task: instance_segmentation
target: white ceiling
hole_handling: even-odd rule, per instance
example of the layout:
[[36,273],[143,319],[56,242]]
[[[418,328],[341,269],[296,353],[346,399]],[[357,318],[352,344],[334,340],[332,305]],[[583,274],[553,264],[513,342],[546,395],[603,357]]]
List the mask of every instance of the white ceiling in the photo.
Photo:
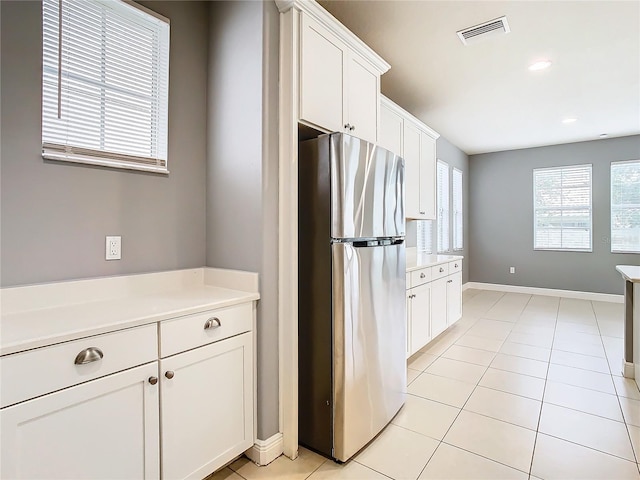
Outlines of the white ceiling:
[[[610,137],[640,134],[640,1],[597,1],[424,1],[319,0],[320,4],[391,64],[391,70],[382,76],[382,93],[412,113],[468,154],[472,154],[597,139],[605,132]],[[464,47],[457,36],[456,31],[496,18],[506,14],[512,33]],[[527,67],[541,58],[552,60],[552,66],[544,71],[530,72]],[[561,123],[566,116],[579,119],[570,125]]]

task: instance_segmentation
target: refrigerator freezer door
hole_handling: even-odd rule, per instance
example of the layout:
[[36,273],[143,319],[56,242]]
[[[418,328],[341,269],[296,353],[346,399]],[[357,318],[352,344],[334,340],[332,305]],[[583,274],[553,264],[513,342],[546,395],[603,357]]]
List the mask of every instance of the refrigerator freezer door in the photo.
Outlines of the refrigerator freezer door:
[[333,243],[332,247],[333,293],[334,316],[333,323],[333,377],[334,458],[344,462],[362,448],[383,429],[403,405],[406,391],[406,369],[405,350],[406,334],[405,311],[405,248],[403,244],[397,245],[358,248],[348,243]]
[[390,237],[400,237],[405,235],[404,200],[404,159],[376,145],[342,133],[334,133],[320,140],[330,142],[331,176],[331,236],[338,239]]

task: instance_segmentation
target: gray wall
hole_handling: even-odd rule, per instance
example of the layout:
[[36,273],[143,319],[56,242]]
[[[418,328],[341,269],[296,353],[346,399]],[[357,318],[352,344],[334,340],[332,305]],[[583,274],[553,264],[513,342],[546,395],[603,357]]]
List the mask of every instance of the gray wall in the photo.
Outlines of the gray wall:
[[[43,161],[41,153],[41,3],[36,1],[4,1],[0,3],[1,27],[1,127],[0,131],[1,159],[1,285],[6,286],[107,275],[155,271],[202,266],[205,262],[206,85],[207,72],[208,8],[206,2],[141,2],[171,20],[169,116],[169,176]],[[122,261],[105,261],[105,235],[122,235]]]
[[261,298],[258,309],[257,341],[258,353],[258,438],[266,439],[279,431],[277,263],[278,177],[278,58],[279,16],[274,2],[222,1],[210,3],[209,92],[207,195],[207,265],[260,272]]
[[[463,172],[463,200],[464,204],[463,209],[463,250],[459,251],[450,251],[451,254],[464,256],[463,265],[463,283],[469,282],[469,220],[470,216],[469,205],[469,156],[452,144],[445,137],[438,137],[436,149],[437,153],[437,158],[449,164],[450,173],[450,182],[453,168],[457,168]],[[415,220],[407,223],[407,246],[412,247],[416,247],[417,235],[417,228]],[[436,242],[436,222],[433,220],[432,237],[432,242],[435,254]],[[450,188],[450,205],[452,205],[452,192]],[[450,232],[452,232],[453,225],[450,218]]]
[[[476,155],[470,157],[470,260],[470,281],[479,282],[619,294],[623,294],[623,282],[614,267],[619,264],[639,264],[640,256],[636,254],[611,254],[610,249],[610,161],[640,159],[640,135],[626,137]],[[576,252],[533,251],[533,168],[592,163],[593,253]],[[508,274],[510,265],[516,267],[516,274]]]

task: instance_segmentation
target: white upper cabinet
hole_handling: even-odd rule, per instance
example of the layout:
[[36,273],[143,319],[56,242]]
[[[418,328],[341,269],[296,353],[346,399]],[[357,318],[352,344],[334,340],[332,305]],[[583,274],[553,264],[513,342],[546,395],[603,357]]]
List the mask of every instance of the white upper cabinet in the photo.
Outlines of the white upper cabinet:
[[407,218],[414,219],[432,220],[436,218],[436,204],[435,200],[436,190],[436,140],[440,135],[385,97],[381,96],[380,115],[381,119],[379,141],[380,145],[402,156],[405,161],[405,182],[406,189],[405,210]]
[[380,90],[380,75],[390,67],[342,25],[315,4],[299,2],[298,6],[312,8],[310,12],[303,11],[300,17],[300,46],[299,69],[300,73],[299,98],[299,120],[315,128],[326,131],[342,131],[372,142],[378,143]]

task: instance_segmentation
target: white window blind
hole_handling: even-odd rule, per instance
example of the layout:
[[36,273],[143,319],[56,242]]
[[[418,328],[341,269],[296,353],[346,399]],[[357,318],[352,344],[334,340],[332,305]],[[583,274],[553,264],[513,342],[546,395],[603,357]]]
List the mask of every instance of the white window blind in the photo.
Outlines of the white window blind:
[[611,163],[611,252],[640,253],[640,160]]
[[453,250],[463,250],[463,184],[462,171],[454,167],[452,175],[453,217]]
[[115,167],[167,173],[168,75],[169,49],[169,27],[168,20],[128,3],[116,0],[43,0],[43,76],[42,137],[44,158]]
[[533,169],[534,197],[534,249],[550,250],[592,251],[592,190],[591,186],[592,172],[592,165],[573,165],[575,166]]
[[448,252],[450,247],[449,220],[449,167],[447,163],[437,160],[436,184],[437,196],[437,253]]
[[433,254],[432,241],[432,221],[428,220],[422,221],[417,221],[417,248],[418,252],[425,253]]

